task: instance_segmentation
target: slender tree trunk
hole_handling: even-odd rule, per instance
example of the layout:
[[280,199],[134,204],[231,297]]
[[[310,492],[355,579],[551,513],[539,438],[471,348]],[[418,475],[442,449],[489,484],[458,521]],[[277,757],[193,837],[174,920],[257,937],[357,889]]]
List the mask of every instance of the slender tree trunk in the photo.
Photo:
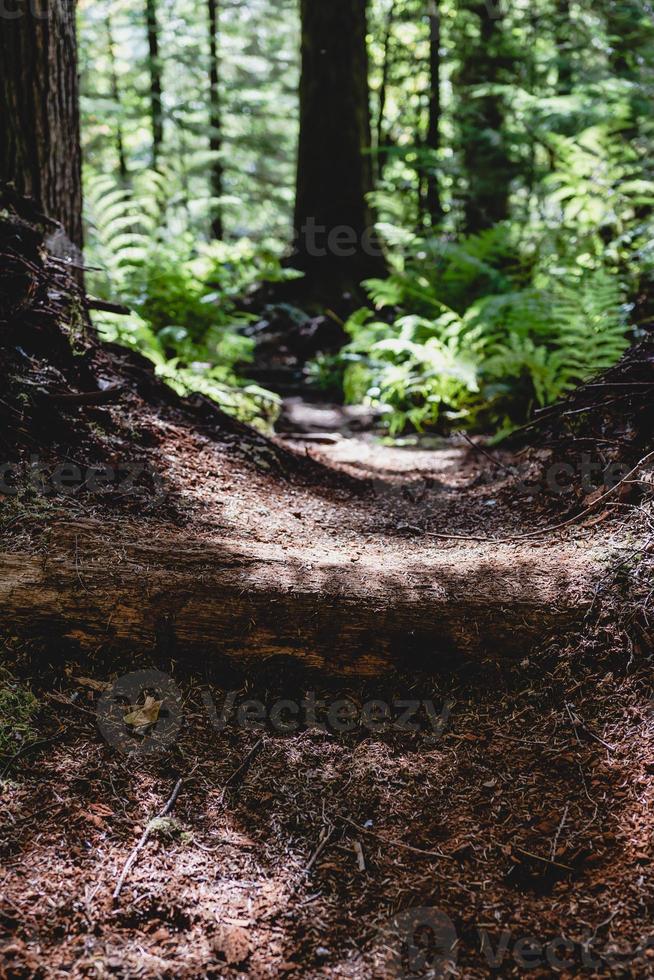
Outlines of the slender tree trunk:
[[418,111],[418,125],[415,133],[414,144],[417,151],[416,178],[416,195],[417,217],[416,228],[421,229],[429,225],[428,184],[427,172],[424,163],[427,148],[424,136],[423,113]]
[[378,181],[382,178],[385,165],[387,161],[388,154],[385,147],[386,142],[385,127],[385,114],[391,64],[391,56],[393,29],[396,16],[397,0],[392,0],[387,17],[384,36],[382,74],[380,85],[378,103],[378,111],[376,125],[376,174]]
[[116,107],[116,149],[118,160],[120,179],[125,184],[128,180],[128,171],[125,154],[121,114],[121,99],[116,64],[115,46],[111,14],[108,11],[106,23],[107,45],[111,91],[112,98]]
[[572,65],[572,44],[571,37],[572,17],[571,4],[570,0],[556,0],[556,33],[558,73],[557,88],[558,93],[563,95],[568,94],[572,91],[573,78]]
[[645,14],[644,4],[639,0],[604,0],[605,22],[610,46],[609,61],[611,71],[620,78],[634,79],[638,74],[638,56],[643,36],[642,26]]
[[163,95],[162,72],[162,67],[159,48],[159,33],[157,17],[157,0],[146,0],[146,19],[149,56],[151,124],[152,130],[152,163],[153,169],[157,169],[163,140],[163,108],[162,99]]
[[292,264],[306,274],[305,290],[328,298],[355,289],[363,278],[383,273],[384,265],[374,231],[373,215],[365,197],[372,189],[371,137],[366,36],[366,0],[301,0],[302,34],[302,71],[300,89],[300,128],[295,216],[296,241]]
[[484,0],[459,0],[460,10],[468,24],[474,24],[474,31],[464,31],[460,37],[461,66],[455,79],[459,100],[458,120],[459,140],[468,184],[464,202],[466,234],[476,233],[508,218],[511,182],[517,170],[508,153],[503,132],[505,111],[503,97],[495,92],[478,97],[476,90],[481,86],[514,81],[516,60],[512,39],[505,27],[502,7],[491,4]]
[[[430,81],[428,113],[427,146],[429,150],[436,152],[440,147],[440,128],[441,106],[440,88],[441,76],[441,56],[440,52],[441,38],[440,12],[437,0],[431,0],[429,8],[430,49],[429,62]],[[429,166],[427,182],[427,208],[430,218],[432,227],[438,226],[442,220],[443,214],[438,177],[435,166]]]
[[3,14],[0,34],[0,181],[14,183],[18,192],[32,197],[49,216],[61,223],[63,230],[75,247],[81,248],[83,239],[82,222],[81,158],[79,131],[79,112],[74,0],[47,0],[35,5],[23,1]]
[[[209,92],[209,101],[210,151],[215,155],[212,160],[210,175],[210,191],[213,198],[221,198],[223,191],[223,168],[219,155],[222,143],[221,132],[221,108],[219,82],[219,64],[218,43],[219,17],[218,0],[207,0],[210,57],[209,78],[210,87]],[[222,240],[224,233],[221,204],[213,203],[212,208],[211,233],[214,238]]]

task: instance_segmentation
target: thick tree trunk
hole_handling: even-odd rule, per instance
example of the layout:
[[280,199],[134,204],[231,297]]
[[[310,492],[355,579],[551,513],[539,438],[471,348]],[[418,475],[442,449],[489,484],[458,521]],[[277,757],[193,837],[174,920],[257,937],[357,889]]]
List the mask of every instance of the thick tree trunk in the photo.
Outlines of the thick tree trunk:
[[[209,116],[210,136],[209,141],[210,151],[215,155],[211,163],[210,182],[210,192],[213,198],[219,199],[223,193],[223,168],[219,155],[222,143],[221,132],[221,107],[219,83],[219,66],[218,41],[219,19],[218,0],[207,0],[209,40]],[[224,231],[221,204],[213,203],[212,210],[211,233],[214,238],[223,239]]]
[[[430,83],[428,109],[427,148],[432,151],[437,151],[440,147],[440,128],[441,106],[440,88],[441,78],[441,56],[440,52],[441,40],[440,13],[437,0],[431,0],[428,13],[430,34],[429,57]],[[432,227],[437,227],[441,222],[443,215],[440,194],[438,175],[434,166],[429,166],[427,182],[427,208],[430,218]]]
[[162,67],[159,46],[159,33],[157,17],[157,0],[146,0],[146,21],[149,57],[148,61],[150,77],[150,105],[152,136],[152,163],[153,169],[157,169],[163,140],[163,107],[162,100],[163,96]]
[[0,36],[0,182],[13,182],[18,192],[33,198],[47,215],[60,222],[66,235],[76,248],[81,248],[83,239],[82,222],[81,157],[79,133],[78,87],[74,0],[48,0],[35,4],[20,1],[2,14]]
[[473,547],[409,562],[401,549],[390,548],[382,557],[374,551],[354,566],[348,555],[245,541],[194,541],[178,533],[157,533],[157,542],[148,542],[144,526],[83,521],[51,527],[47,550],[34,556],[0,552],[0,628],[20,637],[49,638],[54,646],[70,643],[85,651],[132,649],[182,658],[233,657],[243,663],[277,655],[291,656],[336,674],[374,675],[394,667],[439,669],[448,658],[524,656],[530,643],[580,624],[592,601],[595,554],[580,559],[578,549],[527,548],[521,555],[513,546]]
[[292,264],[305,273],[308,290],[327,296],[352,289],[363,279],[383,272],[384,264],[374,232],[373,215],[365,197],[372,189],[371,137],[366,36],[366,0],[301,0],[302,32],[302,71],[300,89],[300,128],[295,216],[296,241]]

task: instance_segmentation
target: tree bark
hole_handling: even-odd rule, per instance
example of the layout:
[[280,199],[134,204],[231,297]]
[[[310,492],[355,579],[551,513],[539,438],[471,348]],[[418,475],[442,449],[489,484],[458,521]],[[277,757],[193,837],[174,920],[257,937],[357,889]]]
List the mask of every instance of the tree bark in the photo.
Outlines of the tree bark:
[[0,181],[15,184],[17,191],[34,199],[45,213],[60,223],[66,236],[80,250],[83,242],[81,163],[75,11],[75,0],[45,0],[37,5],[21,0],[16,6],[4,12],[0,34]]
[[460,143],[467,182],[464,204],[466,234],[477,233],[509,218],[510,184],[517,170],[508,153],[503,132],[505,111],[503,97],[495,92],[478,97],[474,92],[482,85],[514,81],[515,57],[512,38],[505,29],[502,7],[486,0],[459,0],[461,13],[465,14],[467,23],[474,23],[474,31],[462,31],[460,41],[461,66],[454,80],[459,102],[457,117]]
[[125,154],[121,114],[122,110],[120,92],[116,64],[115,46],[112,23],[111,13],[108,11],[106,23],[107,45],[111,90],[111,94],[117,111],[116,118],[116,150],[118,161],[121,183],[126,184],[128,180],[128,171]]
[[[427,148],[435,153],[440,147],[440,128],[441,106],[440,88],[441,78],[441,57],[440,52],[441,38],[440,12],[437,0],[431,0],[428,13],[430,34],[429,57],[430,86],[429,90],[428,113]],[[439,225],[443,216],[438,176],[435,166],[430,166],[428,171],[427,186],[427,208],[430,218],[432,228]]]
[[373,215],[365,197],[372,189],[371,136],[366,35],[366,0],[301,0],[302,36],[302,69],[300,89],[300,125],[295,216],[295,249],[291,264],[305,273],[307,290],[328,297],[356,288],[363,278],[383,273],[384,265],[374,231]]
[[[215,155],[212,160],[210,175],[210,193],[213,198],[220,198],[223,193],[223,168],[219,155],[222,146],[221,127],[221,106],[219,82],[219,64],[218,41],[219,17],[218,0],[207,0],[209,39],[209,118],[210,136],[209,141],[210,151]],[[221,204],[213,203],[212,208],[211,233],[215,239],[223,239],[224,231]]]
[[401,550],[373,553],[353,566],[348,555],[251,542],[190,540],[176,532],[158,533],[156,542],[147,542],[143,526],[89,521],[52,525],[46,550],[34,556],[0,552],[0,629],[22,638],[48,638],[58,649],[70,643],[85,652],[133,650],[182,658],[231,658],[243,663],[273,656],[290,656],[331,673],[374,676],[390,669],[439,668],[449,659],[522,656],[531,643],[580,625],[593,600],[593,571],[600,567],[597,555],[590,553],[580,560],[578,549],[530,548],[521,555],[512,547],[495,546],[492,554],[482,546],[409,561]]
[[150,104],[152,135],[152,165],[155,171],[158,167],[163,139],[163,96],[162,67],[159,48],[159,33],[157,17],[157,0],[146,0],[146,21],[149,56],[148,62],[150,77]]

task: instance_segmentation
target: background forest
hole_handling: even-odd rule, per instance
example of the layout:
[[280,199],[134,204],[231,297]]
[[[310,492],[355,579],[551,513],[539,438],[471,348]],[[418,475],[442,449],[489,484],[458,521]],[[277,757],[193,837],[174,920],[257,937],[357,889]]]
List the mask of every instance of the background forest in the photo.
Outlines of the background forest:
[[[247,379],[260,321],[281,315],[294,325],[323,312],[343,326],[349,340],[338,352],[316,353],[304,369],[309,384],[379,408],[391,432],[435,426],[507,431],[591,375],[613,364],[632,340],[651,326],[654,259],[654,13],[649,0],[518,0],[510,5],[489,0],[370,0],[334,0],[332,15],[319,15],[312,0],[142,0],[79,3],[87,264],[95,295],[125,301],[134,311],[130,318],[96,315],[103,336],[141,349],[178,391],[202,390],[243,419],[274,422],[279,397]],[[312,214],[310,186],[320,189],[331,153],[317,150],[322,120],[311,108],[311,76],[301,70],[301,51],[329,59],[335,105],[352,105],[360,159],[351,158],[352,182],[366,199],[354,225],[372,221],[383,244],[383,259],[349,265],[349,281],[339,271],[318,289],[302,288],[316,278],[293,246],[299,219]],[[342,54],[360,28],[368,54],[355,65]]]

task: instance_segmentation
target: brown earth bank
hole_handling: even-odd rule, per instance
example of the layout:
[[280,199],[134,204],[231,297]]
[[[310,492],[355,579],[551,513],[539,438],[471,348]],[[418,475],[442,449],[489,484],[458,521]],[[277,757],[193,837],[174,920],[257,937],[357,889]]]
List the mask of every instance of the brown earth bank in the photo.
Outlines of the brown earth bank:
[[[134,352],[98,346],[87,319],[88,302],[60,263],[46,256],[32,224],[14,214],[0,226],[0,246],[11,259],[0,317],[2,452],[0,623],[3,634],[0,762],[0,957],[6,977],[413,976],[652,976],[652,700],[651,553],[649,352],[578,394],[542,424],[548,438],[500,450],[464,436],[389,448],[372,432],[342,432],[342,416],[316,440],[326,420],[296,409],[286,440],[265,438],[200,398],[179,400]],[[29,687],[37,698],[28,726],[12,727],[11,712]],[[615,392],[636,381],[615,412]],[[607,486],[606,469],[621,466]]]

